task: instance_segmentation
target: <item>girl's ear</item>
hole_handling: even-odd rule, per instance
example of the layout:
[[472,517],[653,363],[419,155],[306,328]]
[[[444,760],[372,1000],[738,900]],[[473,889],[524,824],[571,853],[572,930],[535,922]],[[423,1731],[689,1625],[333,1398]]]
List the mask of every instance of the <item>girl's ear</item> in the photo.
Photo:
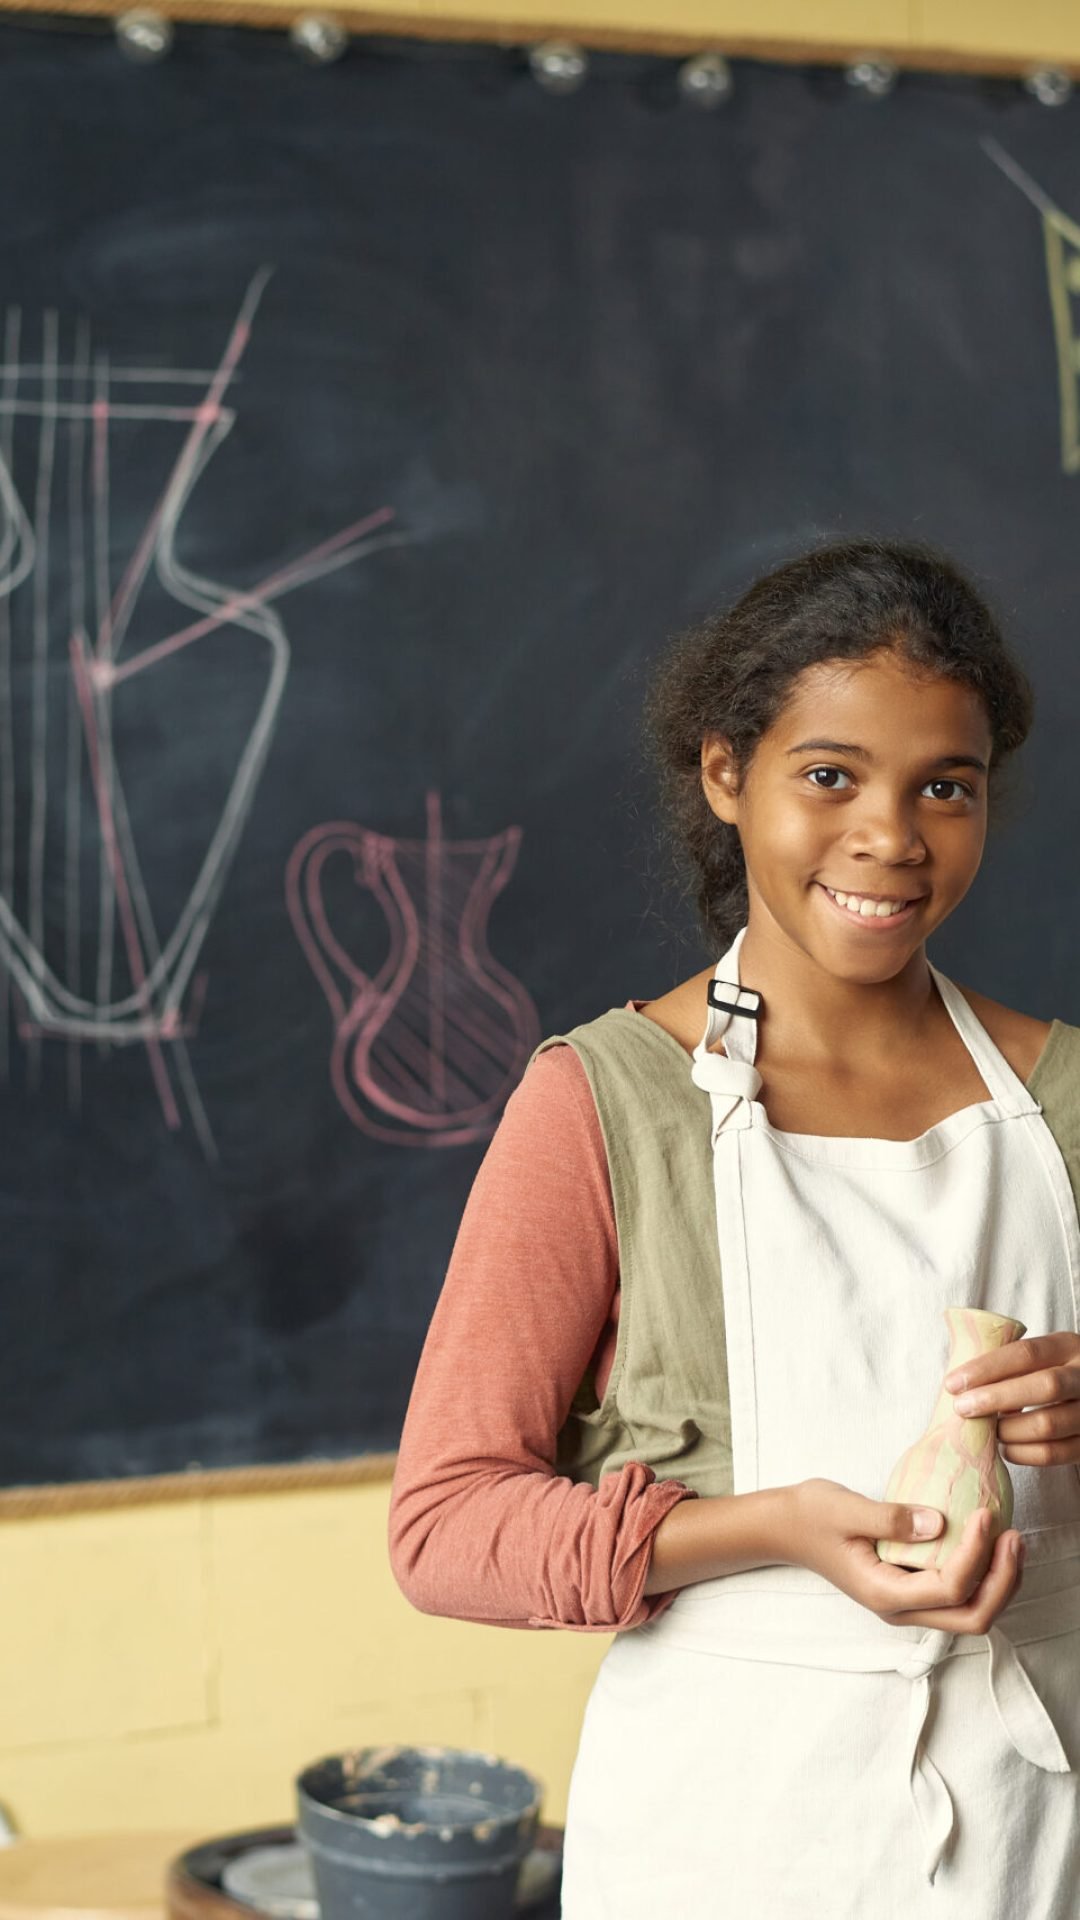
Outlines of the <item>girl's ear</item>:
[[737,781],[733,754],[728,740],[722,735],[708,735],[703,739],[701,751],[701,770],[703,791],[711,810],[725,823],[735,824],[738,818]]

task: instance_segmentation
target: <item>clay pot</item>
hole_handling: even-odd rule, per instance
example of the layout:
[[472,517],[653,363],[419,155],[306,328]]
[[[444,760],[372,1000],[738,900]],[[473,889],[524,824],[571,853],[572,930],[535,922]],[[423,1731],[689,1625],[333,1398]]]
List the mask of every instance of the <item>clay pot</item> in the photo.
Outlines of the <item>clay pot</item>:
[[[941,1534],[925,1542],[876,1542],[879,1559],[910,1569],[943,1566],[957,1546],[972,1512],[983,1506],[991,1511],[991,1540],[1012,1525],[1013,1489],[1007,1467],[997,1449],[997,1415],[965,1417],[954,1412],[953,1395],[943,1387],[925,1433],[897,1460],[883,1496],[885,1500],[932,1507],[946,1514],[946,1524]],[[944,1378],[963,1362],[1013,1342],[1027,1331],[1023,1323],[992,1312],[968,1307],[950,1307],[943,1310],[949,1336],[949,1355]]]

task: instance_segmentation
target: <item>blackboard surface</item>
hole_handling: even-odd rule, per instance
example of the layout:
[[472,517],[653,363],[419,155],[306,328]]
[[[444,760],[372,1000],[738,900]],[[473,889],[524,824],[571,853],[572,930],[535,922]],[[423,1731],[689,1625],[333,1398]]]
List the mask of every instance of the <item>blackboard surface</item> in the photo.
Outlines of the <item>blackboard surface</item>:
[[5,325],[0,383],[0,957],[2,1050],[0,1480],[12,1486],[392,1450],[463,1202],[499,1111],[537,1037],[668,986],[708,958],[656,867],[635,740],[642,677],[667,635],[821,533],[908,533],[946,545],[990,587],[1033,674],[1041,713],[1024,761],[1028,799],[933,952],[947,973],[1031,1013],[1080,1021],[1075,979],[1080,475],[1074,471],[1072,316],[1080,291],[1068,219],[1080,220],[1080,106],[1048,112],[1007,84],[912,75],[881,102],[856,97],[838,75],[739,65],[734,99],[714,115],[677,105],[671,62],[599,55],[580,94],[550,97],[506,51],[368,42],[330,69],[305,68],[277,34],[183,28],[163,63],[128,65],[104,30],[0,29],[0,243]]

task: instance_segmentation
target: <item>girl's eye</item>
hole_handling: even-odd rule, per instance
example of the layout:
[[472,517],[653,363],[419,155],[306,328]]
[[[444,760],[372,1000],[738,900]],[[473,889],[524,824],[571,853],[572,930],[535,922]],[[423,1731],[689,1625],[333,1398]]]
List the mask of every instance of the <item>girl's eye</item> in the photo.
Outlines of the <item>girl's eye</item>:
[[[820,791],[831,792],[844,791],[836,786],[827,786],[812,779],[816,774],[824,774],[837,776],[841,779],[851,778],[844,770],[831,766],[823,765],[808,770],[806,777],[819,787]],[[959,790],[960,795],[971,799],[975,798],[974,789],[964,782],[949,778],[938,778],[925,783],[932,787],[951,787]]]
[[[822,766],[809,769],[806,778],[813,780],[815,774],[827,774],[836,775],[842,778],[850,778],[842,770],[829,766]],[[827,787],[815,781],[814,784],[818,784],[821,791],[838,791],[836,787]]]

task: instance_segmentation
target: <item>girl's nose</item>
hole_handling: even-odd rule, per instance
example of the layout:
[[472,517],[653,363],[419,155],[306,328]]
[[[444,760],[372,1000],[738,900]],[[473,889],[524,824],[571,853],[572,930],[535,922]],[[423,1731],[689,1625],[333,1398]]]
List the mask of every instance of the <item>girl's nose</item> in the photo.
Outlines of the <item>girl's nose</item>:
[[907,860],[914,860],[925,855],[925,846],[912,818],[902,813],[882,811],[874,819],[861,821],[852,838],[852,851],[871,855],[884,866]]

